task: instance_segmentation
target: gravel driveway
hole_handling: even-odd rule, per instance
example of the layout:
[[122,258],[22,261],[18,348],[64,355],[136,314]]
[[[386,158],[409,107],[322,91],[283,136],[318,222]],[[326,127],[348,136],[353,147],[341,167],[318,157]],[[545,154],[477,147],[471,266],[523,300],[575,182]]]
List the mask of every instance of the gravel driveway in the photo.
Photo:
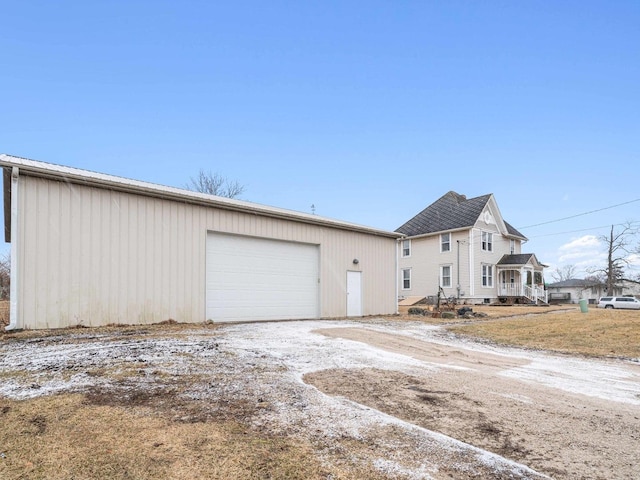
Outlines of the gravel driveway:
[[[0,356],[0,395],[20,399],[59,392],[81,391],[93,396],[106,393],[125,402],[143,393],[161,395],[167,378],[182,379],[181,400],[194,403],[189,415],[231,415],[263,431],[311,441],[323,461],[330,463],[346,457],[373,466],[391,478],[518,478],[617,479],[640,478],[640,363],[631,361],[587,359],[481,344],[458,338],[437,327],[414,322],[365,320],[361,321],[311,321],[226,325],[215,329],[198,327],[66,331],[58,335],[3,340]],[[132,367],[136,370],[123,381],[115,377]]]

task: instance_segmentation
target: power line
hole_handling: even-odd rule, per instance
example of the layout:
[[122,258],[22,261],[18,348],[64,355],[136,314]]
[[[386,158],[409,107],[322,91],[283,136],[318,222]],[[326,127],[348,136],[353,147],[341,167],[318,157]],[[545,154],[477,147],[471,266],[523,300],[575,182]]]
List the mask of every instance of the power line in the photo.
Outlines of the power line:
[[594,210],[574,215],[540,223],[532,225],[522,227],[518,227],[518,229],[522,229],[535,227],[548,224],[570,219],[590,214],[610,209],[621,206],[640,201],[640,198],[633,200],[614,205]]
[[609,224],[602,226],[588,228],[576,230],[560,232],[532,236],[528,239],[536,238],[552,236],[573,233],[577,233],[587,231],[591,231],[600,229],[627,225],[630,224],[634,225],[640,223],[640,221],[632,221],[632,222],[613,224],[614,225]]

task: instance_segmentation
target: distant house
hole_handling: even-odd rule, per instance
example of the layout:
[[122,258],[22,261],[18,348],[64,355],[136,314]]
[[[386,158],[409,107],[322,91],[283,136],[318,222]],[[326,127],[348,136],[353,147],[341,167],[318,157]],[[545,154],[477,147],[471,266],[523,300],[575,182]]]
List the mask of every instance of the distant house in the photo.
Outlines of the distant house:
[[[591,304],[596,303],[600,297],[606,295],[607,291],[606,284],[596,280],[582,279],[569,279],[553,283],[547,285],[548,299],[549,303],[578,303],[580,299],[587,299]],[[622,293],[620,288],[617,286],[613,293],[618,295]]]
[[[600,297],[608,295],[607,288],[605,283],[597,280],[589,279],[569,279],[547,285],[548,297],[549,303],[577,303],[581,299],[586,299],[592,304],[597,303]],[[628,279],[621,279],[617,283],[613,291],[613,295],[623,296],[632,296],[640,298],[640,282]]]
[[460,303],[539,303],[546,302],[543,275],[545,266],[531,253],[523,254],[520,249],[527,238],[503,219],[493,194],[489,194],[468,199],[463,195],[450,191],[395,230],[406,236],[399,240],[399,293],[400,297],[413,296],[435,296],[441,288],[446,297],[456,297]]
[[618,282],[618,284],[622,291],[622,295],[629,296],[633,296],[640,299],[640,282],[635,280],[627,279],[623,279]]

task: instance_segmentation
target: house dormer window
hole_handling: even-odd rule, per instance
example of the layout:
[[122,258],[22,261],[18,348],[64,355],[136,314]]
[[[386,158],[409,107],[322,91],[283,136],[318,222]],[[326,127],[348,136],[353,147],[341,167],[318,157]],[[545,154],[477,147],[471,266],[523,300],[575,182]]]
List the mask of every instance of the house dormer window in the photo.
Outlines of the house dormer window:
[[449,233],[444,233],[440,235],[441,243],[441,252],[447,252],[451,250],[451,234]]
[[510,254],[515,254],[515,245],[516,247],[515,241],[516,240],[512,239],[510,241]]
[[482,250],[490,252],[493,251],[493,233],[489,232],[482,232]]
[[403,240],[402,243],[402,257],[409,257],[411,254],[411,240]]

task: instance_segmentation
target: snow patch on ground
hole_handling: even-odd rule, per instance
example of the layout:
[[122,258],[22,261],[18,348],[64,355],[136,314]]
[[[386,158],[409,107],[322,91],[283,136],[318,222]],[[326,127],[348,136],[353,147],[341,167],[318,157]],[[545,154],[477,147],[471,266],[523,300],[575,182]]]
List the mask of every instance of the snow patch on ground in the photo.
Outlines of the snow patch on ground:
[[[274,433],[308,438],[330,451],[332,440],[346,438],[371,442],[372,463],[381,471],[399,478],[430,478],[437,473],[436,465],[455,455],[468,458],[468,468],[479,463],[496,471],[507,472],[510,478],[544,478],[526,467],[441,434],[429,431],[344,398],[328,396],[302,381],[305,374],[323,370],[340,369],[381,369],[413,374],[441,367],[408,356],[390,352],[363,343],[317,334],[314,330],[332,328],[360,328],[407,336],[435,343],[525,359],[529,362],[500,374],[526,382],[539,383],[567,391],[636,405],[640,403],[640,378],[626,369],[606,360],[585,360],[486,345],[462,340],[436,327],[417,322],[361,321],[336,321],[302,321],[225,325],[213,331],[196,327],[145,338],[143,334],[128,339],[124,334],[76,334],[38,339],[5,341],[0,355],[0,395],[18,400],[60,392],[84,391],[89,387],[109,384],[111,375],[93,374],[101,369],[116,372],[137,369],[136,381],[142,386],[153,386],[157,380],[153,373],[159,371],[172,375],[201,375],[203,380],[184,393],[188,398],[206,401],[221,399],[250,402],[264,407],[251,420],[256,427],[267,427]],[[514,393],[513,398],[528,402]]]

